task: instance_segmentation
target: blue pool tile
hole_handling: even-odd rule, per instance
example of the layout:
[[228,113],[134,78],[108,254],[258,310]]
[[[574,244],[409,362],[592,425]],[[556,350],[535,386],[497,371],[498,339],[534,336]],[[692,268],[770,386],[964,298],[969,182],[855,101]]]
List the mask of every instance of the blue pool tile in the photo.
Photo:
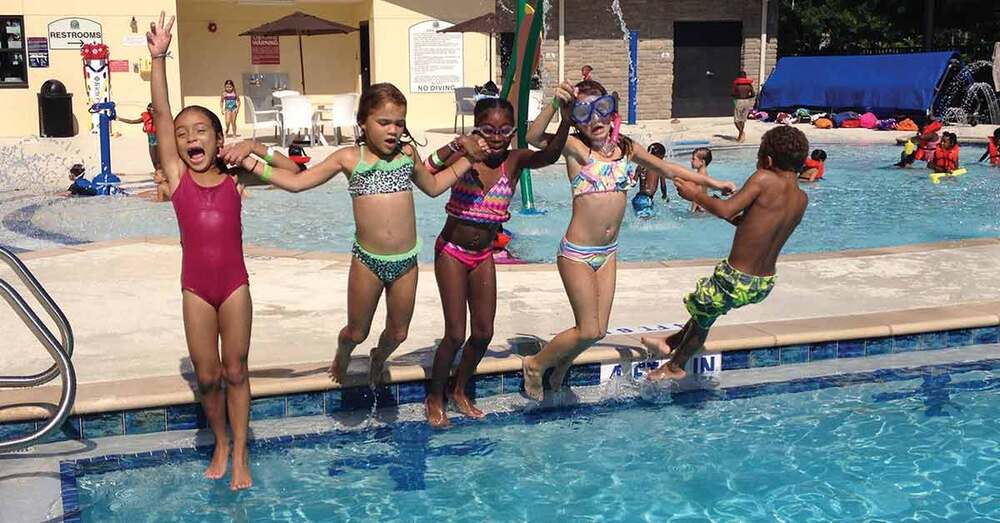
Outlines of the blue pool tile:
[[811,344],[809,346],[810,361],[816,361],[829,359],[833,359],[837,357],[837,342],[827,342]]
[[948,341],[948,332],[940,331],[938,332],[934,332],[924,333],[920,335],[920,350],[936,350],[949,348]]
[[333,389],[325,392],[325,400],[326,414],[329,415],[345,410],[342,403],[342,389]]
[[503,393],[520,393],[523,388],[523,377],[521,371],[502,373],[502,381]]
[[26,422],[8,423],[0,424],[0,441],[6,441],[32,434],[36,429],[35,422],[31,421]]
[[987,327],[972,329],[973,343],[977,345],[986,344],[995,344],[999,342],[998,337],[998,331],[1000,328],[994,326],[992,327]]
[[252,420],[271,419],[286,417],[286,402],[284,396],[260,398],[251,401],[250,412]]
[[594,386],[600,384],[600,374],[601,366],[598,362],[592,364],[576,365],[572,366],[569,372],[568,381],[570,386]]
[[474,398],[483,398],[498,395],[503,392],[502,379],[500,374],[492,374],[488,375],[476,375],[471,382],[473,390]]
[[865,341],[865,347],[866,355],[869,356],[888,354],[893,352],[893,337],[881,337],[879,338],[870,338]]
[[[69,440],[78,440],[83,439],[81,427],[81,419],[76,416],[71,416],[64,422],[62,426],[51,433],[40,441],[40,443],[48,443]],[[36,428],[41,429],[44,423],[40,421],[36,423]]]
[[146,409],[129,411],[125,412],[125,434],[142,434],[160,432],[166,431],[167,427],[166,420],[166,410],[161,408],[159,409]]
[[809,350],[808,346],[799,345],[780,347],[780,358],[781,364],[794,364],[809,362]]
[[971,345],[974,343],[973,329],[955,329],[957,330],[952,330],[945,333],[947,337],[947,347],[961,347]]
[[122,412],[114,412],[110,413],[103,413],[83,416],[83,422],[82,427],[84,437],[88,439],[102,437],[119,436],[124,435],[124,417]]
[[861,339],[856,340],[844,340],[838,342],[838,358],[849,358],[864,357],[866,353],[865,350],[865,340]]
[[750,351],[746,350],[741,350],[737,351],[730,351],[722,352],[722,366],[723,370],[733,370],[746,369],[750,368]]
[[324,414],[324,396],[323,392],[314,392],[310,393],[305,393],[289,395],[286,399],[287,403],[287,416],[312,416]]
[[750,364],[751,368],[776,366],[780,364],[780,352],[778,348],[764,348],[762,349],[755,349],[750,351]]
[[893,342],[893,351],[898,353],[901,352],[908,352],[922,350],[924,341],[925,341],[922,335],[918,334],[913,334],[911,335],[907,335],[895,336]]
[[186,405],[167,406],[167,431],[196,429],[205,426],[204,416],[199,405],[191,404]]
[[367,386],[358,386],[341,389],[341,406],[342,410],[347,411],[366,409],[371,409],[375,399],[372,389]]
[[427,385],[427,381],[416,381],[412,382],[406,382],[398,384],[398,403],[401,404],[416,403],[423,402],[426,397]]
[[383,408],[398,405],[398,386],[395,384],[383,384],[375,390],[375,399],[377,408]]

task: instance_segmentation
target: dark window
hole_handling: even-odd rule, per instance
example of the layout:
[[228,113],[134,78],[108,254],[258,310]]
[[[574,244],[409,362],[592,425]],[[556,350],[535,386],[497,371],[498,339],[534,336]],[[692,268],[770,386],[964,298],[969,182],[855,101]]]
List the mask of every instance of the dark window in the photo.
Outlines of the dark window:
[[27,64],[24,34],[24,27],[23,16],[0,16],[0,88],[28,88],[27,75]]

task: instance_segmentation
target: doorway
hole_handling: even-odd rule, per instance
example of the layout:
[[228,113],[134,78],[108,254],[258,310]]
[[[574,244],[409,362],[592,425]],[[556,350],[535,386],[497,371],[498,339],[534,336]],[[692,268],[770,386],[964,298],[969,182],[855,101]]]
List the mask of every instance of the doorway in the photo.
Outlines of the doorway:
[[371,68],[370,59],[369,21],[362,21],[359,25],[359,44],[361,87],[362,92],[366,91],[371,85],[370,66]]
[[674,22],[674,58],[673,117],[711,117],[732,115],[731,84],[741,68],[742,32],[742,23],[730,21],[710,22]]

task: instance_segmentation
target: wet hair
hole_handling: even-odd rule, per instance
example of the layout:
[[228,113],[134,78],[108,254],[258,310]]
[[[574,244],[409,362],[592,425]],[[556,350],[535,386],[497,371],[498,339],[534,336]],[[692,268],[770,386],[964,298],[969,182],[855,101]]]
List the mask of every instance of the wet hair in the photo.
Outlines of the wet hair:
[[827,154],[824,150],[820,149],[816,149],[812,151],[810,156],[812,160],[817,161],[825,161],[827,158]]
[[[579,82],[575,85],[578,95],[595,96],[605,96],[609,93],[604,86],[595,80],[584,80]],[[624,157],[631,157],[633,146],[633,141],[629,138],[623,135],[619,135],[617,144],[621,149]],[[589,148],[591,144],[588,138],[582,132],[578,132],[573,135],[582,142]]]
[[700,159],[704,162],[706,167],[711,163],[713,158],[711,149],[704,147],[700,147],[692,150],[692,156],[696,157]]
[[[181,116],[187,112],[196,112],[201,114],[209,120],[214,132],[221,143],[224,132],[222,122],[216,114],[204,106],[196,105],[190,105],[181,110],[174,119],[175,123]],[[227,173],[227,167],[224,161],[216,155],[215,163],[216,167],[223,173]]]
[[954,145],[958,145],[958,141],[957,136],[955,133],[951,132],[946,132],[942,133],[942,140],[947,139]]
[[766,132],[762,137],[758,153],[758,158],[770,157],[773,163],[774,168],[784,171],[800,171],[809,152],[808,140],[802,131],[792,126],[778,126]]
[[[362,134],[357,139],[358,144],[368,143],[364,130],[363,125],[372,112],[378,108],[390,103],[398,105],[405,109],[407,105],[406,97],[397,87],[390,83],[385,82],[374,84],[362,93],[359,103],[357,115],[357,122]],[[400,140],[400,145],[408,144],[425,145],[417,143],[405,125]]]
[[85,168],[82,163],[81,165],[80,163],[76,163],[71,166],[69,170],[71,174],[77,175],[77,176],[84,173],[85,172]]
[[745,70],[740,70],[738,76],[739,77],[747,77],[747,74]]
[[663,158],[666,154],[666,150],[663,144],[658,142],[654,142],[648,146],[647,151],[651,154],[659,158]]
[[513,105],[508,100],[497,97],[486,97],[477,101],[474,107],[474,120],[478,122],[481,118],[485,117],[488,112],[495,110],[499,110],[504,112],[510,117],[512,122],[516,123],[516,118]]

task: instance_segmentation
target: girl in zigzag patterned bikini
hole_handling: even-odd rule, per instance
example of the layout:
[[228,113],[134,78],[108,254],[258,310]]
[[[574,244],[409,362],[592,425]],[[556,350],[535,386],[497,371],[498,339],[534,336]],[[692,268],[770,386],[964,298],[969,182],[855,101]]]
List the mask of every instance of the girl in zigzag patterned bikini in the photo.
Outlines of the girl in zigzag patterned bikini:
[[[720,181],[659,159],[647,152],[645,147],[619,134],[620,120],[615,99],[596,81],[586,80],[576,84],[571,119],[579,132],[568,139],[563,149],[573,196],[572,218],[557,254],[557,265],[574,313],[575,326],[560,333],[545,346],[540,353],[523,359],[524,384],[527,395],[540,401],[543,396],[542,377],[549,368],[553,368],[550,383],[552,390],[559,390],[569,368],[576,356],[604,337],[607,329],[615,291],[617,239],[624,215],[627,190],[636,183],[636,169],[638,164],[649,170],[649,175],[677,177],[727,192],[735,190],[735,184]],[[534,147],[546,147],[554,137],[544,132],[556,111],[555,105],[545,108],[528,130],[528,139]]]
[[425,168],[416,151],[406,125],[406,98],[394,85],[385,83],[374,85],[363,94],[359,103],[357,121],[363,132],[358,145],[337,150],[320,163],[300,173],[296,170],[274,169],[251,158],[227,158],[228,161],[240,160],[264,180],[287,191],[298,192],[317,187],[341,173],[347,174],[356,226],[356,238],[352,249],[353,257],[348,278],[348,324],[339,332],[337,353],[330,369],[333,378],[343,385],[353,349],[368,337],[372,319],[384,290],[387,301],[386,325],[370,357],[369,382],[374,385],[382,383],[384,362],[406,338],[414,308],[418,273],[417,258],[421,246],[416,230],[416,221],[412,188],[413,184],[430,196],[437,196],[453,185],[481,154],[479,140],[471,136],[460,137],[455,146],[462,154],[445,172],[435,177]]
[[[559,131],[545,149],[537,152],[526,149],[509,150],[511,140],[516,131],[514,109],[509,101],[498,98],[484,98],[474,108],[475,128],[473,132],[481,137],[487,145],[487,157],[465,173],[452,188],[450,198],[445,208],[448,218],[436,242],[435,271],[444,311],[445,333],[436,350],[431,380],[425,405],[427,419],[435,427],[449,426],[445,408],[448,380],[458,348],[464,347],[453,385],[448,390],[452,399],[463,414],[476,418],[484,416],[464,391],[492,339],[497,300],[496,277],[492,245],[502,224],[510,219],[509,206],[522,170],[543,167],[557,161],[568,134],[569,120],[567,112]],[[439,149],[426,162],[432,172],[439,171],[456,157],[454,143]],[[572,98],[572,85],[566,84],[557,89],[557,96],[568,103]],[[470,337],[466,339],[466,311],[472,319]]]

